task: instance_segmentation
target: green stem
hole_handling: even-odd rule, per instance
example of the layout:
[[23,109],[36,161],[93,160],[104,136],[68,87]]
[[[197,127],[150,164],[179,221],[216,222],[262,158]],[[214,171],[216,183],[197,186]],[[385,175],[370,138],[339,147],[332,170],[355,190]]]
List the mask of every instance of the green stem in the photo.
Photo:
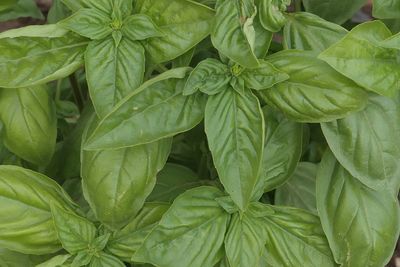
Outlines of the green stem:
[[71,84],[73,91],[74,98],[77,105],[79,109],[79,111],[82,111],[84,106],[83,96],[82,95],[79,84],[74,73],[69,76],[69,80]]

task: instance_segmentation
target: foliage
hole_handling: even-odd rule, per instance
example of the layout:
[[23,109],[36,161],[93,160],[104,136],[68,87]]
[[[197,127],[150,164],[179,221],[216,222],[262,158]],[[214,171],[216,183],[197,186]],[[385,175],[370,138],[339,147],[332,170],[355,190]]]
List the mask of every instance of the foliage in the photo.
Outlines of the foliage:
[[[393,34],[387,27],[399,23],[400,1],[374,0],[373,15],[382,19],[358,24],[346,23],[365,1],[333,1],[311,0],[295,1],[296,10],[292,13],[287,0],[55,0],[48,16],[49,24],[12,30],[0,34],[0,266],[79,267],[159,266],[166,267],[242,267],[320,266],[381,267],[389,262],[400,233],[400,212],[397,198],[400,186],[400,84],[400,34]],[[29,2],[7,0],[0,3],[0,18],[14,16],[18,7]]]

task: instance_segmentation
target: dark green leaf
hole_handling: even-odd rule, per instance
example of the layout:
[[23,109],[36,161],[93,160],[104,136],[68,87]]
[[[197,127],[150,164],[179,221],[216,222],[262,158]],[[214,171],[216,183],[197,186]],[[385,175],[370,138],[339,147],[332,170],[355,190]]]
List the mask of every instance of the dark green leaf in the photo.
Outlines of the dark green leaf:
[[398,0],[373,0],[373,4],[372,15],[377,18],[384,19],[391,19],[400,18],[400,12],[399,14],[400,6],[400,1]]
[[331,121],[335,119],[342,118],[365,107],[368,95],[362,88],[358,86],[352,81],[341,75],[324,62],[314,57],[314,52],[291,50],[286,50],[268,57],[268,61],[272,63],[277,68],[289,74],[290,79],[275,85],[269,90],[264,90],[260,92],[265,100],[271,105],[279,109],[292,119],[301,122],[318,122]]
[[218,189],[211,187],[200,187],[188,191],[178,197],[174,202],[169,210],[165,213],[160,222],[150,233],[141,247],[134,255],[132,260],[139,262],[146,262],[165,267],[212,267],[219,261],[222,256],[222,247],[229,216],[218,204],[214,199],[224,195]]
[[[4,21],[13,20],[24,17],[31,17],[37,19],[44,19],[44,17],[41,11],[34,0],[16,0],[14,5],[10,6],[8,6],[8,8],[2,10],[0,6],[0,21]],[[4,0],[2,0],[3,3]]]
[[226,190],[241,210],[245,210],[249,202],[254,196],[254,190],[258,180],[262,159],[264,139],[264,121],[262,112],[258,99],[254,96],[250,90],[245,90],[243,96],[230,88],[219,94],[209,97],[206,107],[205,118],[205,129],[207,136],[209,145],[219,177]]

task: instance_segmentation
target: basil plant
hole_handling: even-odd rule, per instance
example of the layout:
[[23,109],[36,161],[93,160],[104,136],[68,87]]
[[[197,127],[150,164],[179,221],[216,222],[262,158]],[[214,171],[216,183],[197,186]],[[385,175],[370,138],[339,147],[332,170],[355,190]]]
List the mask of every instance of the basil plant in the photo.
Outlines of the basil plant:
[[[54,0],[45,25],[29,26],[0,33],[0,267],[77,267],[81,266],[100,267],[316,267],[383,267],[390,261],[400,233],[400,211],[398,201],[400,178],[400,35],[400,0],[374,0],[372,13],[376,20],[357,23],[350,19],[366,1],[274,0]],[[0,4],[0,11],[7,15],[20,1],[6,1]]]

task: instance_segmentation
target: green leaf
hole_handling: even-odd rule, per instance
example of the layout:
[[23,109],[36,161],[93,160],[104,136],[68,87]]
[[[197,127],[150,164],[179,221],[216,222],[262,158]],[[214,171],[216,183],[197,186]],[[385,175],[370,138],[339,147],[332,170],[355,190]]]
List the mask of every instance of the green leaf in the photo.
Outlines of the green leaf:
[[330,0],[326,1],[314,0],[302,0],[306,11],[317,15],[327,20],[338,24],[342,24],[352,17],[365,3],[365,0],[355,0],[351,1],[345,0],[333,0],[335,1]]
[[267,30],[273,32],[278,32],[284,25],[286,21],[286,17],[284,12],[291,1],[289,0],[260,0],[259,8],[260,16],[260,20],[263,27]]
[[59,25],[80,35],[95,40],[99,40],[103,39],[111,34],[113,30],[111,26],[111,18],[104,13],[98,10],[91,8],[82,8],[69,17],[59,22]]
[[121,259],[129,263],[133,254],[140,248],[144,241],[147,236],[158,223],[161,219],[164,214],[168,209],[170,207],[169,204],[157,203],[146,203],[142,209],[129,224],[122,229],[118,231],[114,232],[112,236],[107,244],[106,250]]
[[[30,255],[24,254],[6,249],[2,248],[0,248],[0,266],[5,267],[37,267],[35,266],[44,267],[48,267],[50,266],[47,266],[35,265],[48,259],[49,257],[45,255],[44,256]],[[55,265],[51,266],[50,267],[55,267],[53,266]]]
[[17,3],[17,0],[3,0],[1,4],[0,2],[0,12],[4,10],[10,9],[12,7]]
[[124,20],[122,30],[123,34],[128,38],[134,41],[139,40],[144,40],[149,38],[158,37],[162,37],[164,34],[160,28],[155,24],[149,16],[142,14],[136,14],[130,16]]
[[307,210],[317,215],[316,202],[316,177],[318,165],[308,162],[300,162],[292,176],[284,185],[276,189],[275,194],[275,205],[288,206],[295,207]]
[[188,97],[182,95],[185,82],[181,75],[185,73],[187,68],[171,70],[169,73],[165,73],[164,80],[159,76],[145,83],[132,94],[128,96],[117,105],[99,124],[86,143],[85,149],[113,149],[134,146],[153,142],[164,138],[171,137],[177,134],[191,129],[198,124],[203,119],[204,113],[205,97],[201,94],[196,94]]
[[41,37],[52,38],[61,37],[66,35],[70,32],[69,31],[56,24],[50,24],[46,25],[32,25],[14,29],[8,30],[4,32],[0,33],[0,39],[8,38],[27,37]]
[[283,45],[285,49],[311,50],[317,52],[322,52],[345,36],[347,34],[347,30],[336,24],[324,20],[317,16],[310,13],[302,12],[297,13],[292,13],[287,17],[287,21],[284,27],[283,34]]
[[91,261],[93,257],[93,255],[88,253],[87,251],[83,250],[79,252],[78,252],[76,256],[74,258],[70,266],[71,267],[75,267],[88,266],[88,265]]
[[112,150],[82,151],[82,182],[84,195],[91,207],[96,217],[104,224],[113,229],[120,229],[131,221],[143,206],[145,200],[155,186],[157,173],[162,169],[168,157],[171,147],[172,140],[168,138],[156,142],[138,146]]
[[59,255],[55,256],[48,260],[42,263],[35,266],[36,267],[53,267],[64,266],[64,262],[65,264],[71,257],[72,256],[68,254],[66,255]]
[[311,213],[300,209],[259,204],[259,212],[263,212],[262,207],[267,210],[265,215],[260,218],[264,221],[264,226],[268,236],[266,244],[267,251],[266,256],[266,262],[271,266],[337,266],[334,260],[327,241],[321,226],[319,218]]
[[317,205],[323,227],[329,241],[330,246],[337,262],[343,266],[361,267],[368,266],[385,266],[389,261],[395,248],[396,243],[400,232],[400,215],[397,197],[387,191],[393,190],[390,188],[386,188],[379,190],[372,190],[362,184],[349,173],[337,162],[332,153],[327,152],[324,156],[317,175]]
[[39,19],[43,20],[45,18],[44,17],[41,11],[34,0],[17,0],[17,2],[12,6],[6,9],[3,10],[2,11],[0,7],[0,21],[4,21],[13,20],[24,17],[30,17],[35,19]]
[[300,124],[289,120],[271,108],[265,107],[264,106],[263,111],[265,123],[265,138],[264,151],[262,165],[263,167],[262,172],[258,187],[262,187],[258,190],[267,192],[271,191],[285,183],[291,176],[293,174],[302,154],[303,132],[303,126]]
[[245,87],[256,90],[262,90],[270,88],[274,85],[289,79],[289,75],[276,68],[271,64],[264,60],[260,60],[260,66],[256,68],[252,69],[246,69],[241,73],[239,77],[245,81]]
[[156,265],[166,267],[212,267],[219,261],[222,255],[222,248],[224,237],[228,222],[230,216],[219,206],[215,199],[224,195],[218,189],[211,187],[201,187],[187,191],[178,197],[174,202],[169,210],[165,213],[160,222],[150,233],[141,247],[134,255],[132,260],[136,262],[146,262]]
[[227,66],[216,59],[209,58],[200,62],[196,67],[191,73],[185,85],[183,92],[184,95],[190,95],[198,91],[198,90],[204,93],[209,95],[213,95],[227,89],[227,86],[231,78],[231,74]]
[[385,97],[371,94],[369,103],[364,110],[337,121],[322,124],[322,129],[329,146],[341,164],[355,177],[364,184],[374,189],[381,189],[389,184],[393,191],[396,196],[400,186],[399,174],[400,176],[400,148],[398,141],[400,134],[400,128],[399,124],[400,116],[400,106],[399,97],[392,99]]
[[197,175],[190,169],[184,166],[176,164],[171,163],[167,163],[157,176],[157,181],[155,186],[153,190],[147,199],[147,201],[157,201],[170,202],[172,203],[174,199],[182,193],[189,189],[202,185],[202,182]]
[[57,122],[54,104],[50,95],[46,87],[40,86],[20,89],[0,89],[0,119],[3,124],[4,130],[2,134],[4,145],[12,152],[25,160],[40,166],[44,166],[48,164],[53,155],[55,149],[57,133]]
[[245,210],[250,200],[254,197],[253,192],[259,176],[263,151],[264,141],[264,121],[262,112],[258,100],[250,90],[245,90],[242,96],[231,88],[219,94],[209,97],[206,107],[205,116],[205,130],[215,166],[219,174],[219,178],[224,186],[225,190],[229,193],[235,203],[241,210]]
[[251,211],[241,214],[237,213],[233,214],[230,222],[228,231],[225,238],[225,250],[230,267],[238,267],[261,266],[260,263],[267,238],[267,234],[265,230],[264,222],[258,218],[254,217]]
[[0,247],[27,254],[46,254],[53,253],[61,249],[50,211],[50,202],[53,202],[65,209],[73,210],[76,206],[61,187],[53,180],[41,174],[19,167],[2,165],[0,168],[0,219]]
[[377,18],[384,19],[396,19],[400,18],[400,15],[398,11],[400,10],[400,1],[398,0],[373,0],[373,4],[372,15]]
[[245,22],[242,22],[243,18],[240,17],[239,2],[236,0],[221,0],[216,10],[216,17],[213,29],[211,35],[211,39],[214,46],[217,49],[224,55],[241,65],[248,68],[253,68],[259,65],[256,55],[254,53],[254,42],[251,44],[242,28]]
[[56,23],[70,15],[70,13],[67,8],[62,2],[62,0],[53,0],[51,7],[48,12],[47,18],[47,22],[54,25],[57,25],[52,23]]
[[269,90],[264,90],[260,92],[265,101],[271,105],[279,109],[292,119],[301,122],[323,122],[345,117],[350,114],[364,108],[367,102],[368,94],[360,87],[352,81],[341,75],[324,62],[314,57],[314,52],[291,50],[285,50],[268,57],[267,60],[279,69],[289,74],[290,79],[275,85]]
[[184,0],[137,0],[135,3],[135,12],[149,16],[160,29],[164,33],[163,37],[147,39],[143,44],[151,59],[155,64],[171,60],[185,53],[201,41],[210,33],[212,21],[214,14],[213,10],[207,7],[192,1]]
[[63,248],[71,254],[75,254],[88,248],[94,240],[97,232],[95,225],[86,219],[75,214],[74,212],[68,211],[54,203],[50,202],[51,211],[59,240],[61,241]]
[[42,84],[65,77],[76,71],[79,67],[83,65],[83,55],[87,45],[87,41],[79,37],[72,33],[68,33],[61,37],[51,38],[36,38],[28,37],[6,38],[0,39],[0,51],[3,51],[0,55],[0,87],[13,88],[27,87]]
[[[117,48],[112,38],[107,38],[106,40],[92,41],[89,45],[85,54],[86,76],[88,83],[90,95],[97,114],[101,117],[106,116],[118,102],[141,85],[143,80],[145,60],[143,45],[125,38],[122,39]],[[98,55],[102,55],[102,60],[98,61]]]
[[400,78],[400,67],[398,60],[400,53],[400,47],[395,48],[391,47],[385,47],[383,41],[391,37],[391,33],[383,23],[379,21],[373,21],[361,24],[352,29],[342,40],[335,44],[319,55],[319,58],[325,61],[336,70],[365,88],[369,90],[385,96],[395,96],[400,89],[398,81]]
[[116,257],[112,255],[102,252],[100,252],[98,257],[93,257],[91,262],[90,263],[89,267],[125,267],[126,265],[120,260]]

